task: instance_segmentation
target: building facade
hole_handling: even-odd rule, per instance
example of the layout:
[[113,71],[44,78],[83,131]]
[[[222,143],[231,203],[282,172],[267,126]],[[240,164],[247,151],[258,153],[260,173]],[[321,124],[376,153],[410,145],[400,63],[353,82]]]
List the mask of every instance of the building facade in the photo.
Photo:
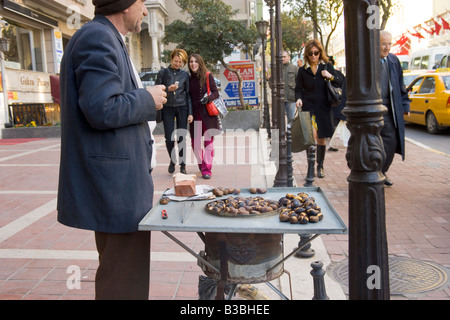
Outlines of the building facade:
[[[393,2],[392,14],[389,18],[385,30],[389,31],[393,37],[393,46],[391,50],[392,53],[408,57],[412,52],[433,47],[450,46],[450,30],[445,28],[445,22],[450,23],[450,0],[398,0]],[[333,55],[337,63],[337,67],[342,68],[345,72],[345,43],[343,18],[340,25],[333,35],[329,47],[329,54]]]
[[[13,125],[17,126],[29,125],[34,121],[35,125],[55,124],[59,122],[59,82],[58,78],[59,66],[65,47],[75,32],[85,23],[94,17],[94,7],[91,0],[0,0],[0,37],[9,40],[9,47],[7,51],[1,52],[2,56],[0,111],[0,129]],[[161,53],[165,49],[162,40],[165,30],[165,26],[177,19],[187,20],[186,16],[182,13],[175,0],[147,0],[145,4],[150,14],[143,21],[141,34],[127,34],[125,41],[134,64],[140,69],[149,69],[158,70],[165,65],[160,60]],[[240,11],[235,18],[249,26],[255,21],[258,11],[262,11],[262,0],[231,0],[225,2]]]

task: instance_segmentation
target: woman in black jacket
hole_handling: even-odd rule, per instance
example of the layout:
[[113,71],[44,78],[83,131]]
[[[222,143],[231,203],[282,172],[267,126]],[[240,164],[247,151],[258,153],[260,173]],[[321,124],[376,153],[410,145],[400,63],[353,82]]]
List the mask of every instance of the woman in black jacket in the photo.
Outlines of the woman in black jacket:
[[316,159],[317,163],[317,175],[320,179],[324,177],[324,171],[323,166],[326,149],[326,139],[332,137],[334,130],[331,108],[327,98],[327,92],[326,81],[331,81],[340,87],[342,80],[338,76],[331,63],[328,62],[328,58],[321,44],[318,40],[309,40],[305,46],[304,57],[305,65],[299,69],[296,82],[296,107],[311,113],[314,131],[314,136],[316,141],[317,147]]
[[[176,49],[171,52],[171,65],[167,68],[161,69],[155,82],[155,85],[162,84],[166,86],[167,98],[167,102],[162,110],[162,118],[164,126],[166,148],[170,158],[170,162],[168,172],[172,174],[175,170],[175,165],[177,161],[176,155],[173,151],[175,146],[175,136],[173,136],[176,132],[179,152],[180,172],[186,174],[186,142],[187,124],[193,122],[192,109],[192,105],[189,92],[189,73],[181,68],[187,63],[188,57],[187,53],[182,49]],[[175,132],[175,120],[177,131]]]

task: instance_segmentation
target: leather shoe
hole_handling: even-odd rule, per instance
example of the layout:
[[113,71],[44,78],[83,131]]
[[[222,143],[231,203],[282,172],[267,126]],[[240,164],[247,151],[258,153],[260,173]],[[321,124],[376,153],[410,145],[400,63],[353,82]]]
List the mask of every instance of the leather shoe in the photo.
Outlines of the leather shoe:
[[184,174],[188,174],[187,173],[185,165],[181,165],[180,168],[180,173]]
[[175,169],[175,163],[174,163],[171,161],[168,168],[168,172],[170,173],[174,173]]
[[211,176],[208,174],[206,174],[202,176],[204,177],[202,178],[206,179],[210,179]]
[[391,180],[386,176],[385,175],[385,180],[384,184],[387,186],[392,186],[393,184],[392,180]]

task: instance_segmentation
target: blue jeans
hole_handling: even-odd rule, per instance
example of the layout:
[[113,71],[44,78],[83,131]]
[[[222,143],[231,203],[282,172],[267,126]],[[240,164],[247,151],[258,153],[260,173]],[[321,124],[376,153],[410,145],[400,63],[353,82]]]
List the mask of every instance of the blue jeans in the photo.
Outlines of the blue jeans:
[[296,109],[296,105],[295,102],[284,102],[285,107],[286,111],[286,114],[288,122],[289,123],[294,117]]

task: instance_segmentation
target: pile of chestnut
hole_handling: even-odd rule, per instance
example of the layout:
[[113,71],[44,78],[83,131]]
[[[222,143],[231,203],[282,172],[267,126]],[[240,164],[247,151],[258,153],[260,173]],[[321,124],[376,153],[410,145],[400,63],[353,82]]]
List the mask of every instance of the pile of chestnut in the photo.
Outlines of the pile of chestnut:
[[278,201],[270,200],[265,199],[260,196],[252,197],[243,197],[241,196],[235,197],[230,196],[225,199],[213,201],[206,205],[206,209],[214,214],[231,216],[236,215],[259,215],[270,212],[275,211],[281,207],[280,203]]
[[324,218],[320,207],[316,203],[314,197],[310,197],[307,193],[301,192],[296,195],[292,194],[287,194],[283,197],[279,199],[279,203],[283,206],[279,214],[279,220],[282,222],[289,222],[293,224],[300,224],[315,223],[320,221]]

